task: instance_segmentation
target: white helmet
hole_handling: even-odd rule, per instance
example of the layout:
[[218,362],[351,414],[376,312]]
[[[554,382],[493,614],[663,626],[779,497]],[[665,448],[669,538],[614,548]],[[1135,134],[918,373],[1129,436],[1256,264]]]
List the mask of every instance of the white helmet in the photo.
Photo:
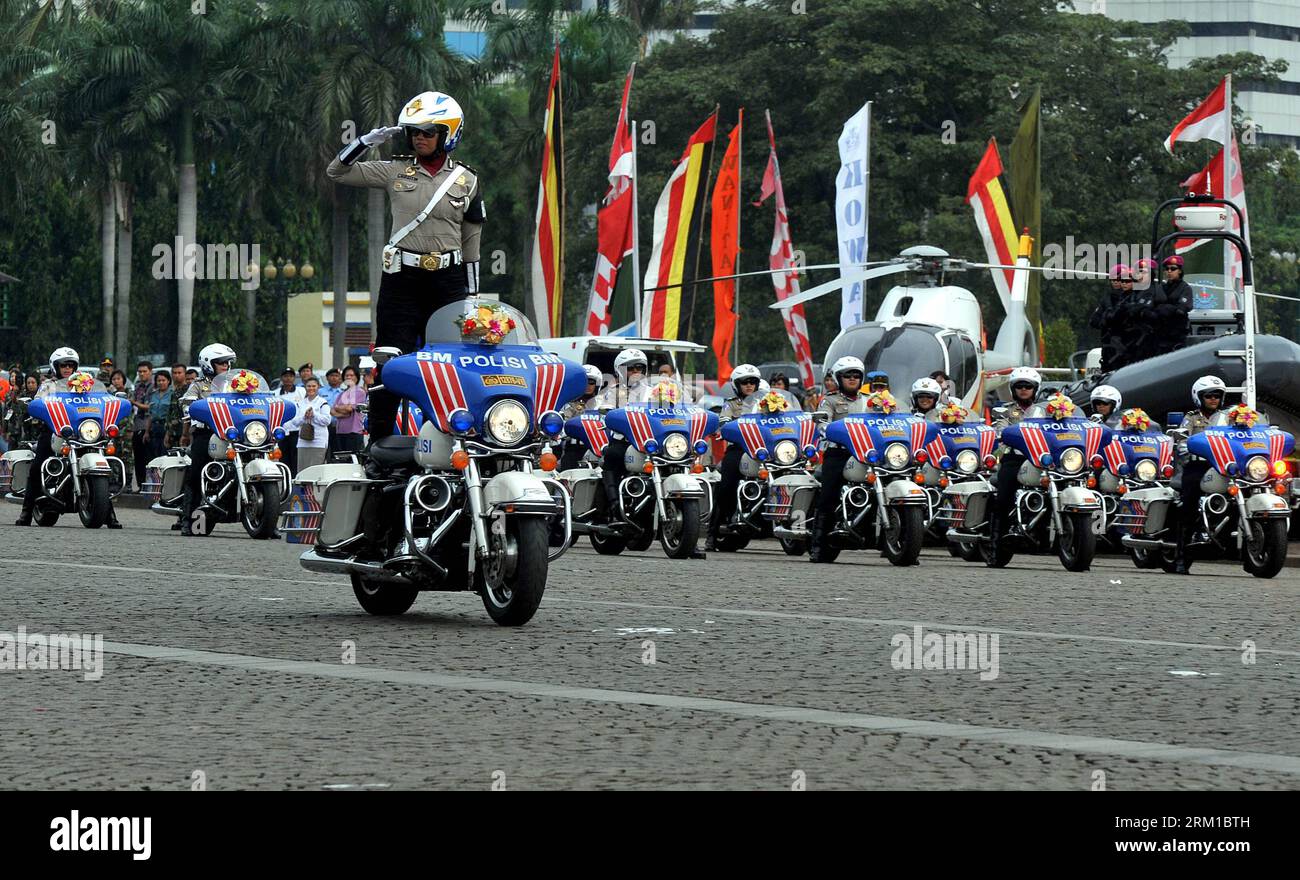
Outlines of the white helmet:
[[64,346],[57,349],[51,354],[49,360],[50,368],[55,377],[58,378],[58,363],[72,361],[74,373],[79,367],[79,355],[73,348]]
[[853,371],[857,371],[865,376],[865,366],[861,360],[852,356],[843,356],[836,360],[832,366],[830,372],[835,379],[838,386],[841,381],[840,377],[842,373]]
[[1100,401],[1108,402],[1112,404],[1113,412],[1118,412],[1122,404],[1122,395],[1118,389],[1109,385],[1100,385],[1093,389],[1090,395],[1090,401],[1094,406]]
[[236,356],[234,350],[222,343],[213,343],[203,348],[199,354],[199,366],[203,375],[210,378],[215,375],[214,361],[228,360],[233,367]]
[[409,140],[411,133],[416,130],[431,134],[440,129],[446,133],[442,149],[447,153],[452,152],[460,142],[464,128],[464,113],[456,100],[441,92],[427,91],[412,98],[403,108],[397,122],[406,132]]
[[1008,386],[1013,389],[1016,384],[1023,382],[1028,382],[1034,386],[1035,392],[1041,385],[1041,377],[1038,371],[1031,367],[1017,367],[1010,372],[1008,379]]
[[622,351],[616,356],[614,364],[615,372],[619,381],[627,383],[627,368],[632,365],[640,364],[644,371],[648,371],[648,359],[640,349],[630,348]]
[[741,381],[747,379],[762,382],[761,373],[757,367],[749,363],[745,363],[736,366],[733,370],[731,376],[731,380],[733,388],[739,397],[742,393],[739,386]]
[[1222,393],[1226,396],[1226,385],[1222,379],[1216,376],[1208,375],[1200,378],[1194,382],[1191,391],[1194,404],[1199,407],[1203,405],[1202,396],[1205,392],[1212,390],[1216,390]]
[[603,384],[603,375],[600,369],[594,365],[589,364],[584,366],[584,371],[589,382],[594,382],[598,390]]
[[937,405],[939,400],[942,396],[942,389],[936,380],[927,377],[923,377],[915,381],[911,387],[911,398],[914,409],[917,404],[916,399],[918,395],[927,394],[934,397]]

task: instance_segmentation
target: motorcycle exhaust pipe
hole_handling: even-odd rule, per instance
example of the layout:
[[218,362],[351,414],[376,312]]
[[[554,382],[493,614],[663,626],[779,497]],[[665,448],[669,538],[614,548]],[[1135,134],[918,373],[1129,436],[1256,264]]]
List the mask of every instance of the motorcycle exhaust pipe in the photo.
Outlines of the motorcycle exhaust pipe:
[[340,575],[345,574],[359,574],[371,579],[399,583],[410,583],[407,578],[397,573],[384,568],[381,562],[363,562],[353,558],[339,559],[321,557],[313,550],[309,550],[300,557],[300,564],[307,570],[319,573]]
[[1046,507],[1046,498],[1044,494],[1039,492],[1033,492],[1026,494],[1023,498],[1022,503],[1026,512],[1033,514],[1041,512]]
[[67,463],[62,459],[50,458],[45,461],[42,466],[42,476],[48,479],[57,479],[63,476],[68,468]]
[[1228,509],[1229,503],[1226,496],[1218,494],[1214,494],[1207,497],[1205,502],[1207,511],[1213,515],[1218,516],[1224,514]]
[[629,478],[624,485],[624,490],[631,498],[639,498],[646,494],[648,490],[647,484],[645,480],[641,478]]
[[203,479],[209,483],[214,484],[218,483],[224,477],[225,471],[225,466],[217,462],[210,462],[204,466],[202,473]]
[[438,513],[446,509],[450,503],[453,494],[450,485],[443,477],[435,475],[428,475],[421,478],[414,491],[414,500],[421,509],[428,513]]
[[759,483],[752,481],[746,481],[741,483],[740,488],[740,496],[743,500],[751,502],[758,501],[762,494],[762,488]]
[[848,491],[846,498],[847,505],[857,508],[868,506],[871,496],[867,489],[861,486],[853,486]]

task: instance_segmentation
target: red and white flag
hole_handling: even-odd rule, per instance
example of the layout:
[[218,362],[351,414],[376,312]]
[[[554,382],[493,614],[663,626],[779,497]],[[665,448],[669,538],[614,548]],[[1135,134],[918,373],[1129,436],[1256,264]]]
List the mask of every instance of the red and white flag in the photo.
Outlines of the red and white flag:
[[[1248,214],[1244,186],[1244,178],[1237,141],[1234,135],[1230,140],[1230,150],[1220,150],[1205,167],[1182,182],[1181,187],[1190,193],[1225,198],[1236,204],[1246,221],[1245,243],[1250,247]],[[1225,245],[1228,262],[1227,276],[1231,289],[1224,307],[1236,308],[1235,294],[1238,284],[1244,283],[1241,254],[1234,245]],[[1211,239],[1176,239],[1175,248],[1176,253],[1186,253]],[[1241,221],[1235,212],[1229,211],[1230,231],[1242,235]],[[1230,171],[1225,171],[1225,156],[1229,158]]]
[[1229,78],[1225,77],[1211,94],[1195,109],[1177,124],[1164,143],[1165,149],[1172,154],[1174,145],[1179,142],[1192,142],[1207,139],[1226,144],[1231,133],[1231,109],[1228,98]]
[[608,188],[598,211],[598,252],[584,333],[592,335],[604,335],[609,332],[612,316],[611,301],[623,259],[633,250],[633,196],[632,187],[635,171],[632,137],[628,122],[628,105],[635,68],[634,63],[627,76],[609,160]]
[[[775,140],[769,111],[766,115],[770,149],[768,163],[764,174],[758,207],[775,193],[775,215],[774,232],[769,257],[772,279],[778,302],[799,293],[798,273],[792,247],[786,206],[775,145]],[[800,304],[788,309],[780,309],[800,372],[804,389],[816,388],[818,384],[813,373],[813,363],[804,307]]]

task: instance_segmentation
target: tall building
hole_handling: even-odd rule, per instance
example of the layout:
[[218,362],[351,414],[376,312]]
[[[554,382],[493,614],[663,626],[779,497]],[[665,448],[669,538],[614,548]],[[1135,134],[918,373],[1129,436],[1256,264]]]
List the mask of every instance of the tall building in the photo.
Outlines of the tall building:
[[1233,80],[1234,100],[1256,127],[1259,144],[1284,144],[1300,148],[1300,4],[1294,0],[1115,0],[1076,0],[1077,11],[1106,14],[1110,18],[1150,23],[1174,19],[1186,22],[1192,30],[1191,36],[1178,40],[1169,54],[1173,67],[1187,66],[1194,59],[1241,52],[1255,53],[1271,61],[1282,60],[1290,66],[1279,82],[1270,83]]

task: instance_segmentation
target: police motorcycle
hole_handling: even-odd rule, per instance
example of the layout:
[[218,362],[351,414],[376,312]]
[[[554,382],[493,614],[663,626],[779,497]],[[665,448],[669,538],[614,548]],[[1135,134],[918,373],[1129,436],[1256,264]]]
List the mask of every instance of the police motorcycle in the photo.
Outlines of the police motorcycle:
[[[1210,463],[1201,482],[1199,526],[1202,531],[1189,543],[1192,547],[1209,545],[1227,553],[1239,549],[1243,570],[1261,579],[1277,576],[1285,562],[1290,509],[1287,499],[1290,490],[1285,459],[1295,448],[1295,436],[1270,425],[1263,415],[1243,404],[1215,414],[1204,431],[1183,440],[1184,462],[1198,458]],[[1174,569],[1172,541],[1160,542],[1161,565],[1167,572]],[[1179,472],[1173,481],[1177,489],[1183,474]]]
[[602,457],[612,431],[626,437],[629,445],[624,457],[624,475],[619,482],[618,509],[609,513],[599,466],[567,470],[561,479],[572,495],[574,533],[587,534],[594,549],[601,555],[617,555],[625,549],[646,550],[657,537],[667,557],[678,559],[691,557],[708,516],[709,493],[698,475],[703,469],[698,460],[708,449],[707,437],[717,430],[718,416],[700,407],[682,403],[681,385],[666,379],[650,389],[650,402],[630,404],[603,412],[584,412],[564,424],[565,434],[586,444],[596,458]]
[[[213,431],[208,446],[210,459],[201,472],[202,495],[191,514],[194,528],[208,536],[219,523],[240,523],[252,539],[273,538],[281,511],[290,494],[292,476],[287,466],[280,461],[281,453],[276,443],[285,437],[284,424],[296,415],[295,403],[271,392],[268,381],[255,371],[234,367],[213,377],[209,396],[189,403],[188,419]],[[150,461],[148,467],[159,470],[160,498],[150,506],[153,512],[170,517],[182,516],[189,456],[179,448]]]
[[994,454],[998,431],[980,421],[972,421],[968,410],[956,403],[950,403],[939,410],[937,436],[925,447],[926,461],[921,470],[930,505],[929,531],[942,537],[952,555],[969,562],[983,561],[979,544],[989,536],[989,505],[995,490],[989,476],[997,461]]
[[1107,537],[1112,544],[1124,548],[1137,568],[1150,569],[1161,567],[1161,549],[1163,538],[1175,542],[1178,519],[1175,507],[1179,495],[1168,485],[1175,471],[1173,464],[1174,442],[1139,408],[1131,408],[1119,416],[1111,441],[1103,449],[1104,467],[1098,473],[1098,490],[1102,497]]
[[719,551],[740,551],[769,527],[787,555],[802,556],[807,552],[809,530],[818,484],[809,471],[809,464],[816,462],[822,427],[813,413],[801,411],[797,400],[787,392],[769,390],[757,399],[751,412],[744,413],[721,426],[722,439],[743,449],[735,512],[728,521],[719,523],[715,543]]
[[[28,402],[28,416],[41,420],[51,431],[51,456],[41,465],[41,477],[44,494],[35,502],[34,521],[41,526],[54,526],[62,514],[76,511],[84,528],[96,529],[108,523],[111,515],[111,502],[125,484],[125,464],[115,455],[120,429],[118,425],[130,415],[133,406],[124,396],[116,396],[88,372],[77,371],[65,379],[57,379],[57,390]],[[11,490],[6,499],[15,503],[22,503],[35,453],[32,449],[17,449],[3,454],[11,476]]]
[[[1067,398],[1059,394],[1044,404],[1035,404],[1019,422],[1001,429],[1001,443],[1026,457],[1017,475],[1018,485],[1007,538],[1017,538],[1036,551],[1054,548],[1061,563],[1068,571],[1088,571],[1095,553],[1097,537],[1096,521],[1104,515],[1101,497],[1095,490],[1098,481],[1093,471],[1104,463],[1100,451],[1111,442],[1111,428],[1075,416],[1075,405]],[[1011,540],[1001,540],[995,545],[987,540],[979,544],[987,566],[1004,567],[1016,553]]]
[[917,564],[922,547],[929,507],[922,467],[930,461],[927,448],[938,436],[938,424],[903,413],[895,414],[898,405],[888,390],[871,393],[866,399],[867,412],[851,414],[826,426],[825,441],[847,448],[851,454],[844,468],[844,484],[833,524],[828,533],[826,560],[830,561],[845,547],[857,549],[878,547],[892,564],[902,566]]
[[[383,367],[381,388],[417,403],[425,418],[416,437],[395,435],[372,441],[364,468],[352,463],[330,463],[303,470],[295,480],[322,513],[314,545],[300,557],[300,565],[311,571],[349,575],[357,601],[371,615],[397,615],[409,610],[420,590],[478,592],[490,617],[499,625],[516,626],[529,622],[542,600],[550,562],[567,550],[570,525],[568,496],[553,479],[536,472],[535,460],[546,474],[555,467],[554,455],[542,451],[564,429],[558,406],[580,394],[586,380],[581,366],[542,351],[528,319],[510,306],[472,295],[437,309],[426,324],[424,349],[392,358]],[[560,492],[566,541],[556,549],[548,548],[547,526],[557,509],[552,490]]]

